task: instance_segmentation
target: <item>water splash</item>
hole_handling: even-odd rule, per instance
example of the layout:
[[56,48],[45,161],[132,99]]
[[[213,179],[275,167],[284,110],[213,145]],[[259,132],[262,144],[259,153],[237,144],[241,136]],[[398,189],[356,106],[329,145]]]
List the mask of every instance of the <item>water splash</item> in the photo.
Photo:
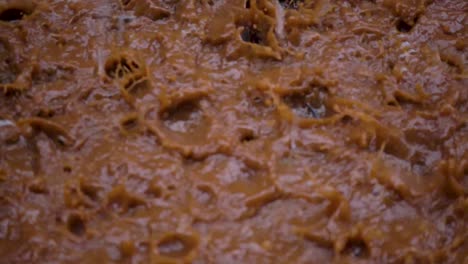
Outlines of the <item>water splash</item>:
[[11,121],[9,120],[4,120],[0,119],[0,127],[8,126],[12,126],[16,125]]
[[117,36],[119,43],[120,41],[122,45],[123,44],[125,43],[125,35],[127,23],[128,23],[135,19],[135,17],[130,15],[119,15],[117,19],[117,27],[118,27],[117,32]]
[[284,9],[281,3],[280,4],[280,0],[278,0],[275,2],[276,16],[276,30],[275,30],[279,38],[282,39],[284,35],[284,20],[285,14]]
[[104,76],[105,72],[104,67],[105,62],[104,61],[104,56],[103,47],[107,41],[107,36],[104,23],[102,20],[98,20],[96,24],[96,28],[97,36],[96,42],[97,48],[95,52],[95,57],[97,62],[97,66],[98,66],[97,72],[99,76]]

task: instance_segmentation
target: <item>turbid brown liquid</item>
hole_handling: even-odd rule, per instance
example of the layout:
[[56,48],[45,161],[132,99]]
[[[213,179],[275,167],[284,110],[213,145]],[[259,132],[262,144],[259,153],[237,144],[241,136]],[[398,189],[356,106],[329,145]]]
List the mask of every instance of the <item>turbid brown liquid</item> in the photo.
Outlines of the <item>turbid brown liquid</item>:
[[0,0],[0,263],[227,263],[468,263],[468,83],[467,78],[468,2],[461,0],[307,0],[301,1],[237,0]]

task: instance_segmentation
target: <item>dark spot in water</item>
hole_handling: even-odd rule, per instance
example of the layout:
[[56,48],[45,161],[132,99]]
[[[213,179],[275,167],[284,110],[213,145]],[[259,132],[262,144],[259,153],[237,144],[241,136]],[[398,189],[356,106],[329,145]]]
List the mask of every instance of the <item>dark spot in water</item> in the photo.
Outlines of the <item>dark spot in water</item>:
[[0,13],[0,20],[3,21],[11,21],[20,20],[27,14],[24,10],[13,8],[9,9],[7,9]]
[[413,27],[413,26],[407,23],[402,19],[399,19],[396,24],[396,27],[399,32],[406,33],[410,32]]
[[247,131],[243,133],[242,133],[240,138],[240,142],[245,143],[253,141],[257,139],[257,137],[254,133],[253,131]]
[[354,238],[349,240],[348,240],[343,251],[343,253],[354,257],[360,258],[364,258],[369,256],[369,249],[365,241],[359,238]]
[[253,26],[245,26],[241,34],[241,37],[243,41],[248,42],[255,44],[260,44],[260,45],[265,43],[264,37],[263,37],[262,33]]
[[281,0],[279,1],[282,6],[283,7],[287,9],[297,9],[299,6],[299,4],[305,2],[302,0]]
[[77,236],[81,236],[85,234],[86,230],[86,227],[85,222],[81,216],[76,214],[73,214],[69,216],[67,220],[67,229],[72,233]]

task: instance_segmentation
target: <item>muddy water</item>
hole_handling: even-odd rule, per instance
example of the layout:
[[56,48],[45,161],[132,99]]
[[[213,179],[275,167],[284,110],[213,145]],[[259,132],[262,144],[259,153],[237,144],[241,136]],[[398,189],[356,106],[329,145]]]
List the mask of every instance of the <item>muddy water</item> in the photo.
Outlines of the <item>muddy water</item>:
[[0,0],[0,263],[463,263],[467,259],[468,162],[467,3],[463,1],[383,0],[314,1],[250,0],[96,0],[66,1]]

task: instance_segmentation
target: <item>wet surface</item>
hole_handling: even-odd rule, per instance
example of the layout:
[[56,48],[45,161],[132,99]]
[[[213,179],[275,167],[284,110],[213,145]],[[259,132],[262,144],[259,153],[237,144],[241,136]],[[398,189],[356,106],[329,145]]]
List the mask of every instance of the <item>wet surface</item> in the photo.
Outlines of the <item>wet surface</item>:
[[468,253],[468,160],[467,3],[463,1],[383,0],[316,1],[222,0],[122,0],[66,1],[0,0],[0,263],[465,263]]

